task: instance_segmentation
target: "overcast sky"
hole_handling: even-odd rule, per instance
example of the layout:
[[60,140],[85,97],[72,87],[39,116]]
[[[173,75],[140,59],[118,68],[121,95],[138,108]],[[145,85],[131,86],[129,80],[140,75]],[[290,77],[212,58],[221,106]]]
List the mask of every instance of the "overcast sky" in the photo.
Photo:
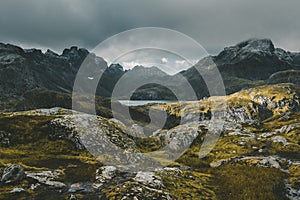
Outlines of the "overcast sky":
[[199,43],[211,54],[216,54],[226,46],[232,45],[249,38],[271,38],[275,45],[291,51],[300,51],[300,11],[300,0],[200,0],[108,0],[0,0],[0,42],[17,44],[27,48],[32,47],[45,49],[49,48],[60,53],[65,48],[75,45],[91,49],[104,40],[113,35],[126,30],[139,27],[162,27],[179,31],[193,38]]

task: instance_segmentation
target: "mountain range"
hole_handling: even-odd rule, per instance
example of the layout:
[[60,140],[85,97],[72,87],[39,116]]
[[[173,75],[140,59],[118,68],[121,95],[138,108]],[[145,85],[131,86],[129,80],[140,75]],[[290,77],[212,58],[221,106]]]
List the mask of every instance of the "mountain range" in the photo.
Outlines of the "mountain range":
[[[144,85],[133,92],[131,99],[140,100],[179,99],[169,88],[175,88],[182,93],[182,100],[189,100],[189,96],[185,92],[185,88],[179,80],[183,77],[190,83],[198,99],[209,96],[209,94],[206,84],[203,79],[207,70],[212,66],[216,66],[221,74],[227,94],[231,94],[244,89],[268,84],[287,83],[299,84],[300,76],[300,53],[292,53],[279,48],[275,48],[271,40],[267,39],[249,39],[231,47],[227,47],[216,56],[210,56],[202,59],[194,66],[186,70],[173,75],[168,75],[156,67],[147,68],[142,66],[137,66],[130,70],[126,70],[119,64],[111,64],[109,67],[105,60],[83,48],[73,47],[63,50],[61,56],[48,49],[44,54],[41,50],[35,49],[23,49],[20,47],[9,44],[0,43],[0,100],[2,109],[9,107],[16,101],[22,101],[37,92],[50,93],[63,96],[72,93],[73,86],[76,75],[84,59],[89,55],[103,74],[98,85],[96,94],[101,97],[111,97],[113,91],[117,82],[122,78],[122,86],[129,88],[136,82],[146,82],[149,84]],[[121,89],[117,97],[121,99],[127,94],[127,91]],[[52,102],[53,106],[57,102],[57,98],[48,98],[47,103]],[[203,74],[199,74],[200,70]]]
[[[108,65],[104,59],[77,47],[66,48],[60,56],[49,50],[45,53],[35,49],[28,50],[9,44],[0,44],[0,199],[71,199],[160,199],[164,200],[185,199],[300,199],[300,112],[299,53],[291,53],[275,47],[269,39],[251,39],[231,47],[225,48],[220,54],[204,58],[191,68],[171,76],[154,67],[148,68],[139,65],[127,71],[119,64]],[[77,110],[72,109],[72,93],[74,81],[80,67],[87,55],[102,75],[95,100],[96,115],[89,110],[88,95],[76,95]],[[111,105],[118,109],[127,107],[110,98],[117,88],[119,98],[123,98],[135,84],[147,83],[133,92],[132,99],[177,99],[169,88],[179,91],[179,97],[189,97],[181,81],[183,76],[188,81],[201,101],[184,101],[129,107],[130,117],[123,116],[122,112],[112,113]],[[221,73],[227,95],[202,98],[209,95],[204,79],[214,85],[214,78],[210,73],[217,68]],[[206,138],[218,138],[212,149],[207,152]],[[96,81],[96,73],[92,72],[85,77],[85,81]],[[162,126],[161,113],[165,113],[166,119]],[[125,81],[116,87],[120,80]]]

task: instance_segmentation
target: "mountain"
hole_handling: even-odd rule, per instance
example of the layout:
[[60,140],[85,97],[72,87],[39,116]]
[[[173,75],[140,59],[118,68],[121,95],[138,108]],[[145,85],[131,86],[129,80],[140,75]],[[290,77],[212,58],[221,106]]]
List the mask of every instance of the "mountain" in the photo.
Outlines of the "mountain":
[[[293,83],[298,84],[300,77],[300,53],[292,53],[275,47],[271,40],[267,39],[249,39],[231,47],[227,47],[217,55],[204,58],[191,68],[171,76],[154,67],[146,68],[142,66],[137,66],[130,70],[126,70],[119,64],[112,64],[109,67],[104,59],[88,52],[88,50],[82,48],[74,47],[64,50],[60,56],[49,49],[44,53],[37,49],[23,49],[13,45],[0,43],[0,107],[7,107],[10,101],[24,99],[24,94],[39,89],[69,94],[71,93],[76,75],[82,63],[87,56],[90,56],[93,65],[95,65],[98,72],[91,72],[91,79],[99,72],[104,72],[99,82],[96,94],[103,97],[111,97],[117,83],[122,80],[119,85],[119,90],[115,93],[117,98],[121,99],[126,97],[129,93],[133,93],[130,99],[174,99],[189,100],[190,96],[183,82],[185,79],[189,82],[196,94],[198,99],[209,96],[208,90],[203,78],[208,75],[209,69],[217,67],[222,76],[227,95],[244,89],[268,84],[287,83]],[[215,80],[209,80],[213,86]],[[173,93],[177,91],[178,97]]]
[[[152,76],[150,74],[144,79],[162,84],[149,84],[136,91],[131,99],[180,99],[189,100],[190,96],[187,92],[187,87],[183,84],[186,79],[192,87],[198,99],[205,97],[210,96],[206,83],[203,78],[210,76],[210,72],[216,67],[220,73],[224,83],[226,94],[230,94],[245,89],[268,84],[289,83],[293,83],[298,84],[300,77],[300,53],[292,53],[279,48],[275,48],[274,45],[270,39],[249,39],[231,47],[227,47],[217,55],[203,58],[194,66],[187,70],[178,73],[172,76],[167,75],[163,75],[161,71]],[[131,72],[126,75],[131,77],[124,82],[130,85],[130,81],[135,82],[142,81],[136,76]],[[215,80],[208,78],[208,84],[215,85]],[[173,90],[181,92],[179,98],[174,95]],[[138,77],[143,77],[140,73]]]
[[156,67],[152,67],[146,68],[142,66],[135,66],[130,70],[126,71],[126,72],[121,78],[117,88],[113,88],[116,95],[121,98],[127,96],[126,100],[131,97],[127,95],[131,92],[135,91],[130,99],[163,99],[167,96],[169,92],[165,90],[161,90],[154,91],[156,87],[160,88],[160,86],[153,83],[158,82],[162,82],[163,85],[165,83],[161,81],[166,79],[169,76],[158,68]]
[[[10,101],[14,99],[20,99],[24,93],[34,89],[41,88],[67,93],[71,93],[73,86],[76,74],[82,62],[89,53],[86,49],[79,49],[76,47],[72,47],[69,49],[65,49],[60,56],[49,50],[44,55],[40,50],[34,49],[30,49],[24,50],[19,47],[7,44],[0,44],[0,72],[1,86],[0,88],[1,100],[7,99]],[[104,60],[97,57],[101,67],[106,67],[106,63]]]
[[[230,94],[245,89],[268,84],[289,83],[293,83],[298,84],[300,68],[300,53],[292,53],[279,48],[275,48],[274,45],[270,39],[249,39],[231,47],[227,47],[217,55],[203,58],[194,66],[173,76],[165,77],[164,86],[172,88],[176,88],[181,91],[183,97],[188,99],[189,96],[185,93],[185,87],[178,81],[183,77],[189,82],[198,98],[199,99],[210,96],[204,77],[210,77],[209,72],[214,70],[216,66],[221,75],[224,83],[226,94]],[[152,91],[156,89],[161,93],[169,93],[168,89],[157,86],[152,88]],[[211,86],[216,84],[213,79],[208,79],[207,81]],[[165,96],[170,98],[170,95]],[[142,92],[147,93],[147,91]]]
[[225,48],[220,54],[213,58],[214,62],[218,65],[220,72],[231,76],[253,80],[263,80],[267,79],[270,75],[276,72],[285,70],[293,68],[296,69],[300,67],[300,63],[296,59],[300,54],[293,54],[285,51],[281,49],[275,49],[275,48],[271,40],[267,39],[250,39],[231,47]]
[[[227,47],[217,55],[208,57],[201,60],[193,67],[182,73],[186,77],[193,82],[192,84],[197,92],[200,90],[196,86],[205,84],[199,78],[195,78],[196,69],[204,71],[207,66],[215,64],[222,75],[227,94],[230,94],[238,91],[242,89],[253,87],[270,83],[274,84],[279,83],[288,83],[292,78],[288,78],[283,74],[277,72],[289,70],[300,70],[300,53],[291,53],[279,48],[275,48],[271,40],[267,39],[249,39],[231,47]],[[271,82],[267,80],[275,73],[277,73],[276,80],[273,77]],[[298,73],[293,73],[294,79],[297,79]]]
[[[134,77],[143,79],[147,77],[152,77],[150,79],[159,74],[165,75],[163,72],[156,68],[149,68],[137,67],[132,70],[125,71],[121,65],[117,64],[113,64],[107,67],[107,63],[102,58],[90,53],[85,49],[76,47],[72,47],[69,49],[65,49],[61,55],[59,55],[49,49],[43,54],[41,50],[33,49],[25,49],[9,44],[0,44],[0,107],[7,107],[11,105],[11,101],[19,100],[21,101],[26,98],[26,94],[41,90],[51,93],[56,92],[70,94],[72,91],[76,75],[82,63],[87,56],[90,56],[90,59],[100,72],[104,73],[99,83],[99,87],[97,89],[97,96],[110,97],[115,85],[122,75],[123,76],[127,71]],[[51,101],[55,103],[55,99],[48,99],[48,104],[52,104]],[[92,72],[91,77],[96,73],[98,72]],[[54,96],[50,94],[47,96]]]

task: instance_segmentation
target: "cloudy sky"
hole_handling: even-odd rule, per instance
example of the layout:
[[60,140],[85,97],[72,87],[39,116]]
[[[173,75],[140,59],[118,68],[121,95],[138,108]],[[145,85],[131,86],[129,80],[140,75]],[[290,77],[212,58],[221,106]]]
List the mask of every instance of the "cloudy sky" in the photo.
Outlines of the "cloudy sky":
[[[194,39],[204,47],[209,54],[216,54],[226,46],[232,45],[249,38],[271,38],[275,45],[291,51],[300,51],[300,11],[300,0],[223,0],[186,0],[182,1],[172,0],[85,0],[1,0],[0,5],[0,42],[17,44],[26,48],[33,47],[45,49],[49,48],[60,53],[64,48],[77,45],[91,50],[104,40],[114,35],[132,28],[145,27],[161,27],[175,30],[183,33]],[[161,57],[161,62],[165,64],[169,60]]]

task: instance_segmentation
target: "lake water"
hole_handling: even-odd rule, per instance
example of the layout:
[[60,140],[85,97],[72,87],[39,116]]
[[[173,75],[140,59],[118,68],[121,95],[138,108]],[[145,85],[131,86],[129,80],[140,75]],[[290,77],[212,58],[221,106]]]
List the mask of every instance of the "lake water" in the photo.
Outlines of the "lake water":
[[160,104],[167,103],[175,102],[176,101],[166,100],[119,100],[119,101],[122,105],[131,106],[142,106],[148,104],[156,103]]

